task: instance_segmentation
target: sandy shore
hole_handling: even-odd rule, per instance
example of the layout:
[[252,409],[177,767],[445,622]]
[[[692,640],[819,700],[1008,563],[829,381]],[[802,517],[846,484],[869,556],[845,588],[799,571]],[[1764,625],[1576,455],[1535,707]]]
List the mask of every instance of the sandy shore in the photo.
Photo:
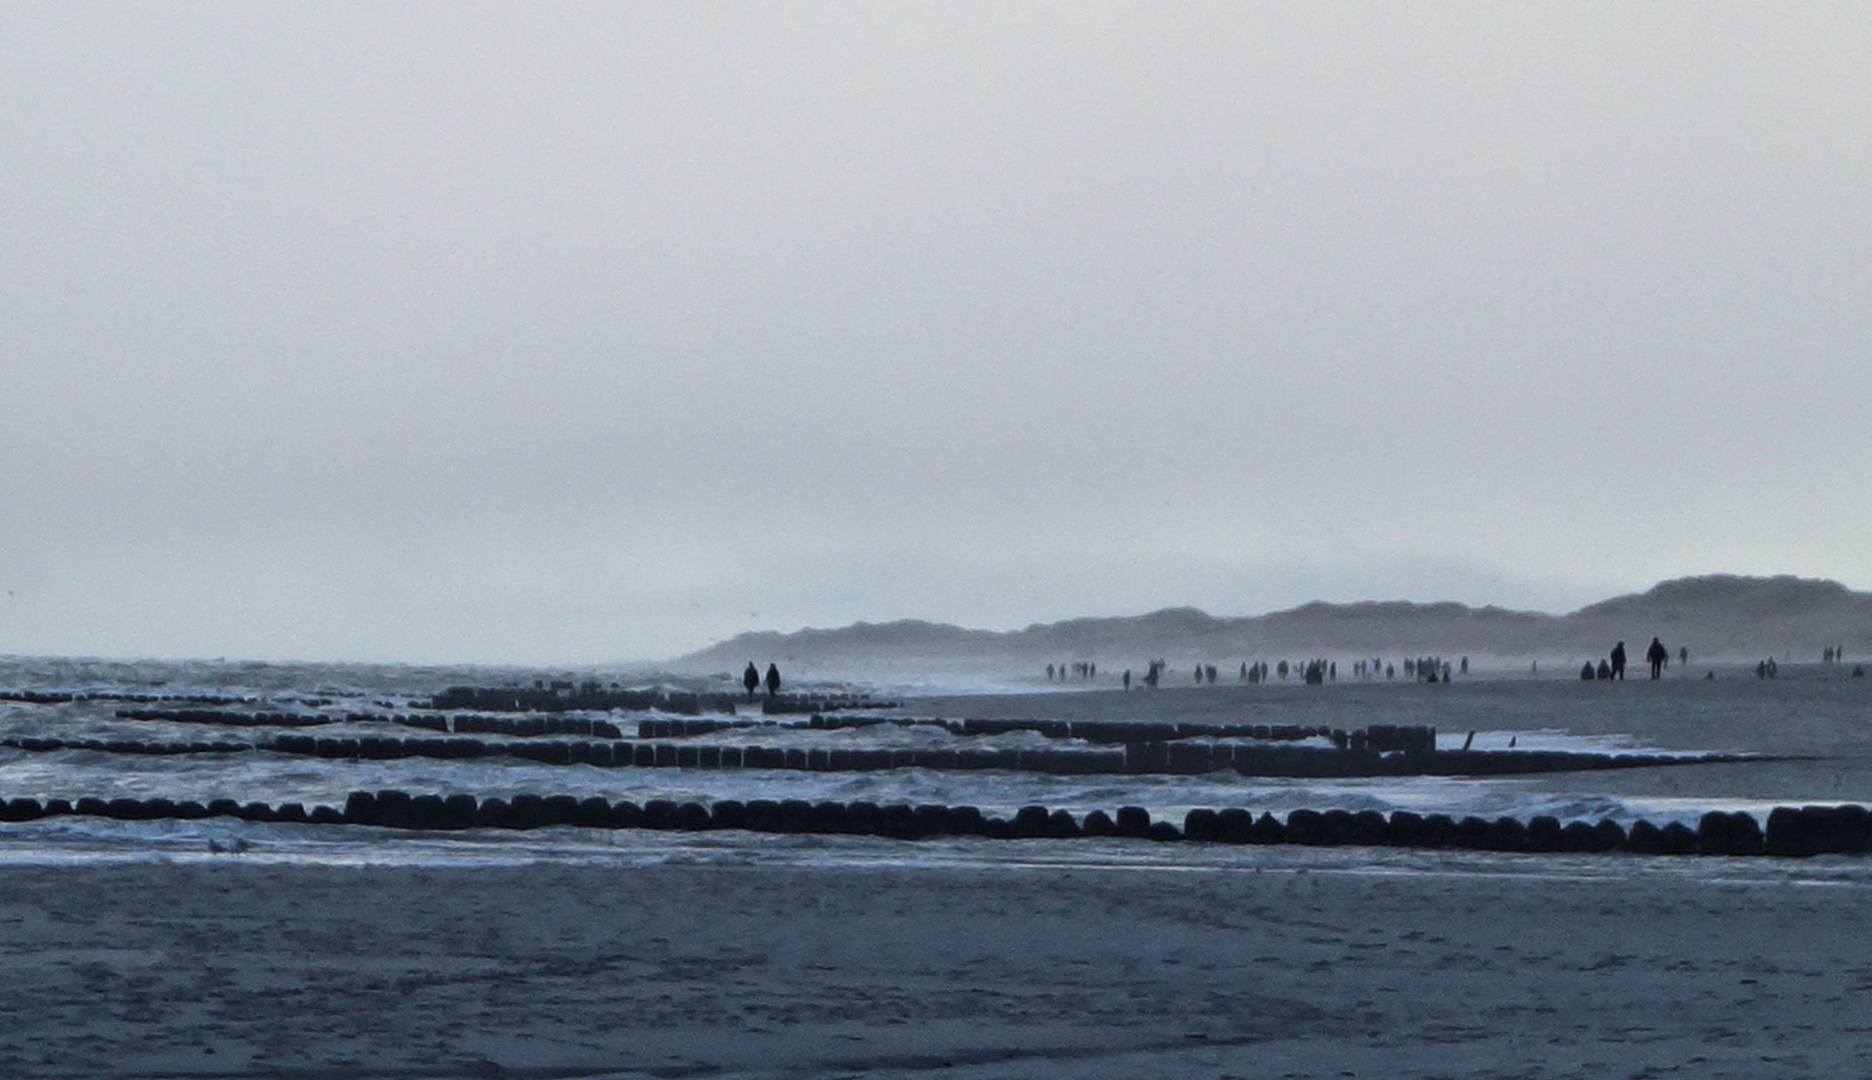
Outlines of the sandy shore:
[[673,865],[601,867],[554,864],[491,868],[272,866],[240,861],[0,868],[0,936],[11,991],[0,999],[0,1076],[616,1077],[1413,1077],[1864,1076],[1872,1071],[1872,889],[1846,884],[1486,872],[1525,865],[1476,856],[1458,873],[1396,874],[1316,870]]

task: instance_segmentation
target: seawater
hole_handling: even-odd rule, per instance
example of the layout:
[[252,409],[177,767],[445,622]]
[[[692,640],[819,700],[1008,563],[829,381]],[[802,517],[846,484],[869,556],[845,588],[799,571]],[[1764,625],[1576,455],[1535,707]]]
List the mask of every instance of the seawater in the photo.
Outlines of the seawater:
[[[348,791],[385,789],[508,798],[523,793],[634,800],[786,799],[963,804],[1004,815],[1030,803],[1082,813],[1134,804],[1175,822],[1191,807],[1238,807],[1280,815],[1298,807],[1468,815],[1694,822],[1707,809],[1746,810],[1762,817],[1776,804],[1872,798],[1871,696],[1862,681],[1791,672],[1772,686],[1732,677],[1719,686],[1682,684],[1621,688],[1480,681],[1439,691],[1416,685],[1198,689],[1095,698],[1100,715],[1204,716],[1356,727],[1409,717],[1438,723],[1441,745],[1509,746],[1610,751],[1797,749],[1796,760],[1773,763],[1481,779],[1399,778],[1327,781],[1252,778],[1233,775],[1061,777],[1005,771],[833,773],[552,766],[514,759],[333,761],[259,751],[152,756],[76,750],[39,753],[0,748],[0,798],[120,797],[341,805]],[[952,838],[911,843],[852,837],[778,837],[739,833],[688,835],[567,829],[420,834],[368,828],[252,823],[230,820],[127,822],[75,816],[0,825],[0,862],[216,858],[213,849],[245,848],[239,858],[313,862],[434,864],[586,859],[625,865],[672,860],[1016,864],[1026,861],[1203,869],[1352,866],[1405,873],[1425,865],[1521,864],[1511,857],[1388,852],[1334,853],[1103,841],[1029,842]],[[254,698],[237,711],[319,712],[334,716],[403,712],[449,685],[490,685],[562,678],[719,689],[713,683],[641,669],[554,671],[497,668],[0,658],[0,688],[118,694],[211,695]],[[0,736],[175,741],[247,741],[269,730],[116,718],[125,701],[97,700],[55,705],[0,702]],[[863,747],[953,739],[939,728],[882,726],[826,732],[755,726],[698,741]],[[317,734],[426,734],[377,722],[317,727]],[[1013,700],[1070,716],[1079,697],[1050,693]],[[1056,746],[1035,733],[970,740],[970,746]],[[935,707],[956,716],[954,694],[940,702],[906,700],[906,716]],[[602,714],[631,736],[643,713]],[[1007,694],[980,702],[1006,709]],[[1552,871],[1568,861],[1535,860]]]

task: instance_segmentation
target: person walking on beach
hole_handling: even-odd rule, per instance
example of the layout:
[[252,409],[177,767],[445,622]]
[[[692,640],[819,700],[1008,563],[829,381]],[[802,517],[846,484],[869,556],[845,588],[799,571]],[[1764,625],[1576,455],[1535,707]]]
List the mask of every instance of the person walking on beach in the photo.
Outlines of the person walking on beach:
[[767,692],[769,696],[777,695],[781,686],[781,677],[776,664],[770,662],[765,679]]
[[1623,640],[1616,643],[1610,655],[1610,662],[1612,677],[1619,680],[1623,680],[1627,661],[1627,656]]
[[1646,656],[1650,665],[1651,679],[1656,680],[1660,679],[1662,670],[1668,660],[1669,652],[1661,643],[1659,638],[1654,637],[1653,641],[1648,648]]
[[748,700],[752,701],[761,683],[761,677],[754,662],[750,661],[745,669],[742,680],[743,684],[748,696]]

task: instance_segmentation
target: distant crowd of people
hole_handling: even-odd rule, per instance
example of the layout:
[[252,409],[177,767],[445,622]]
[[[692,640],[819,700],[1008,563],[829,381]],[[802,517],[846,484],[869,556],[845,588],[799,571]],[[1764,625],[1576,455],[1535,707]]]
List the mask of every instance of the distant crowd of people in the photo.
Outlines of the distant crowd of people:
[[[1418,679],[1429,683],[1446,682],[1450,681],[1452,673],[1451,665],[1439,657],[1419,657],[1404,660],[1404,672],[1407,678]],[[1466,675],[1468,671],[1468,659],[1464,656],[1461,660],[1461,672]]]
[[[1823,650],[1823,663],[1830,665],[1845,663],[1844,646],[1830,646]],[[1855,665],[1851,673],[1852,678],[1865,678],[1865,670],[1863,665]]]
[[[1277,677],[1283,681],[1296,674],[1309,686],[1338,681],[1337,663],[1326,658],[1295,662],[1241,661],[1236,681],[1245,684],[1259,684]],[[1469,657],[1460,657],[1455,667],[1439,656],[1407,657],[1400,662],[1406,679],[1435,683],[1451,681],[1454,674],[1469,675]],[[1624,680],[1628,659],[1625,642],[1617,641],[1606,657],[1582,664],[1579,675],[1581,681]],[[778,695],[783,681],[776,663],[769,663],[763,676],[755,662],[749,661],[741,679],[750,702],[764,689],[768,696]],[[1094,682],[1099,669],[1094,661],[1078,660],[1046,665],[1045,672],[1048,682]],[[1364,681],[1396,679],[1399,666],[1377,658],[1353,660],[1350,670],[1353,677]],[[1672,652],[1655,636],[1644,654],[1653,680],[1661,679],[1672,659]],[[1167,659],[1150,659],[1140,685],[1152,689],[1158,688],[1168,668]],[[1192,669],[1195,684],[1215,686],[1220,675],[1217,664],[1197,662]],[[1757,679],[1778,678],[1780,664],[1771,656],[1755,664]],[[1822,648],[1822,664],[1844,664],[1844,646],[1835,645]],[[1679,646],[1675,656],[1680,665],[1689,665],[1689,647]],[[1134,681],[1131,669],[1123,670],[1120,683],[1128,693]],[[1855,666],[1852,677],[1864,678],[1864,666]],[[1529,673],[1538,674],[1539,664],[1534,660]],[[1705,678],[1716,678],[1713,670]]]
[[[1363,681],[1396,679],[1400,673],[1409,680],[1440,684],[1470,673],[1470,657],[1463,656],[1453,662],[1438,656],[1418,656],[1391,663],[1380,657],[1354,659],[1349,666],[1350,677]],[[1297,677],[1310,686],[1338,680],[1338,662],[1320,658],[1301,661],[1240,661],[1237,671],[1237,683],[1252,685]],[[1606,656],[1583,664],[1578,675],[1582,681],[1623,681],[1630,661],[1624,640],[1616,642]],[[1642,655],[1652,680],[1661,680],[1673,661],[1687,668],[1691,656],[1687,645],[1671,650],[1655,635]],[[1048,681],[1094,681],[1097,676],[1097,665],[1090,661],[1073,661],[1045,667]],[[1132,671],[1125,668],[1119,680],[1124,690],[1129,691],[1135,682],[1145,688],[1158,689],[1169,669],[1168,661],[1158,657],[1147,662],[1143,678],[1134,680]],[[1197,662],[1189,670],[1197,686],[1213,686],[1219,681],[1221,669],[1215,663]],[[1757,678],[1775,678],[1780,665],[1771,657],[1756,664]],[[1823,664],[1844,663],[1844,646],[1828,646],[1821,651]],[[1539,674],[1539,661],[1532,661],[1528,672]],[[1863,677],[1863,666],[1853,669],[1854,677]],[[1706,678],[1715,679],[1713,670]]]
[[[1325,657],[1301,661],[1243,661],[1238,664],[1237,683],[1256,685],[1278,678],[1283,681],[1296,676],[1309,685],[1337,682],[1338,663]],[[1461,657],[1456,667],[1438,657],[1405,658],[1401,663],[1405,677],[1434,683],[1450,681],[1458,671],[1465,676],[1469,671],[1469,658]],[[1147,662],[1143,678],[1134,680],[1131,669],[1124,669],[1119,680],[1124,690],[1129,691],[1134,682],[1147,689],[1159,688],[1169,668],[1168,661],[1158,657]],[[1057,665],[1047,664],[1045,672],[1049,682],[1073,679],[1088,681],[1096,678],[1096,665],[1090,662],[1076,661]],[[1351,670],[1354,677],[1368,681],[1378,678],[1396,679],[1399,666],[1379,658],[1354,660]],[[1220,668],[1214,663],[1198,662],[1190,669],[1193,682],[1199,686],[1216,684],[1220,678]]]
[[[1779,676],[1779,664],[1772,656],[1757,662],[1755,672],[1757,679],[1771,679]],[[1822,663],[1828,665],[1845,663],[1843,646],[1829,646],[1822,650]],[[1852,678],[1865,678],[1863,665],[1855,665],[1851,673]]]

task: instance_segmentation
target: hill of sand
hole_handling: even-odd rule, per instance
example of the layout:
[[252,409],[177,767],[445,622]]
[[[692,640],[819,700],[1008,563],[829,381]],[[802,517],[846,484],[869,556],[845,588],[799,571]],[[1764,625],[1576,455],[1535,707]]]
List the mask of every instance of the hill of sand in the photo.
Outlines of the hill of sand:
[[1653,635],[1701,660],[1749,660],[1769,656],[1816,660],[1827,646],[1843,646],[1850,657],[1872,654],[1872,593],[1853,592],[1837,582],[1783,576],[1768,578],[1715,575],[1666,581],[1643,593],[1616,597],[1562,615],[1451,603],[1371,602],[1340,604],[1318,602],[1262,615],[1220,618],[1191,607],[1170,608],[1138,616],[1081,618],[1002,632],[911,620],[828,629],[747,633],[682,658],[683,667],[736,670],[751,659],[776,660],[800,670],[857,672],[921,667],[951,670],[1030,668],[1069,659],[1136,664],[1145,657],[1235,663],[1243,659],[1430,655],[1562,660],[1603,655],[1615,641],[1623,640],[1637,663]]

